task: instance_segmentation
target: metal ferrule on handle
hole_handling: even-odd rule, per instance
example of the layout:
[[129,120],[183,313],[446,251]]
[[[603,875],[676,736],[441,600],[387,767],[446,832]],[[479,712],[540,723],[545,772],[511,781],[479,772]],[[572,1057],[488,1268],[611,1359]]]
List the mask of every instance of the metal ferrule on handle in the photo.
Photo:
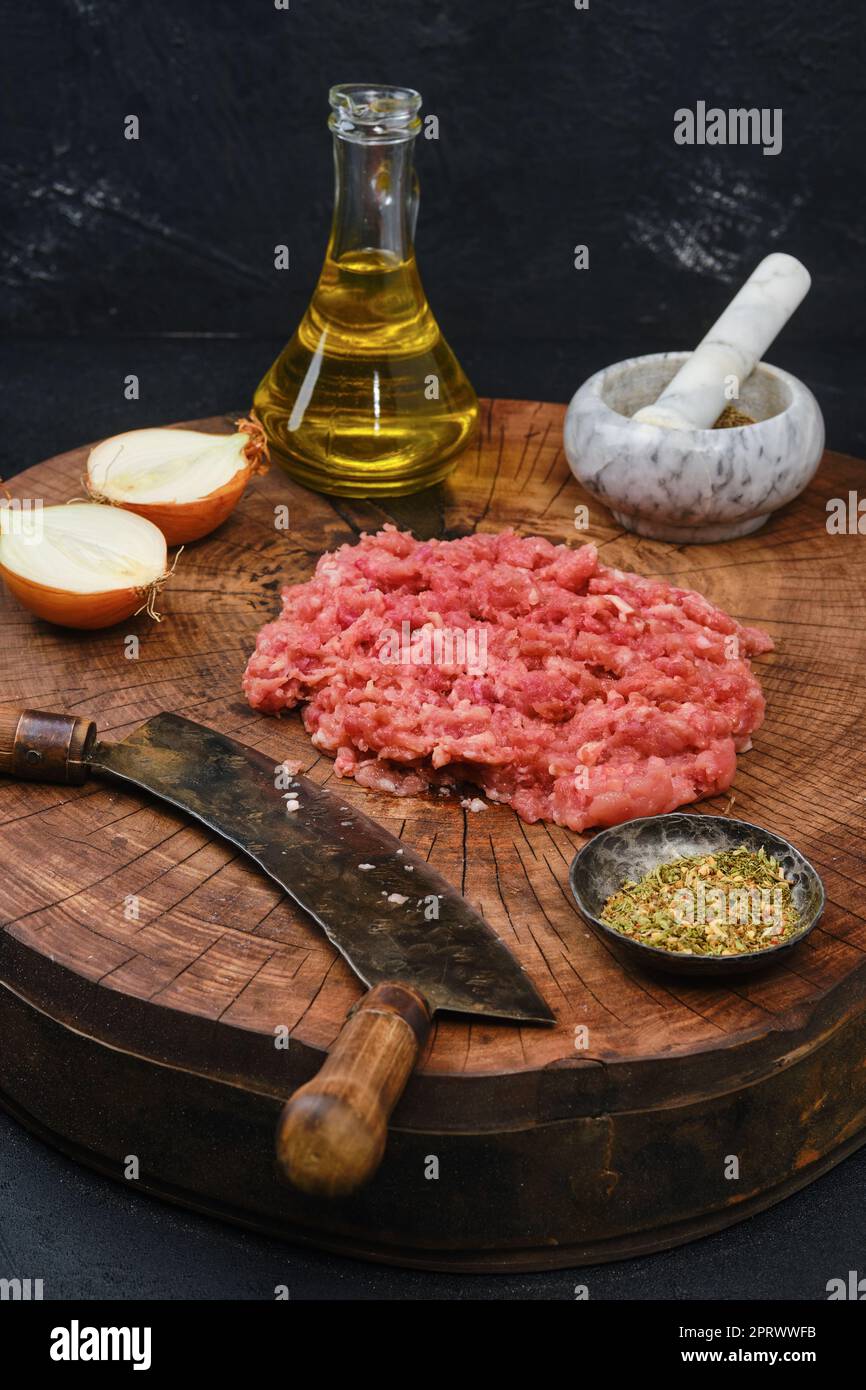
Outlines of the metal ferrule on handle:
[[96,739],[96,725],[94,721],[78,716],[13,707],[0,710],[0,772],[24,780],[80,785],[87,779],[89,768],[89,757]]

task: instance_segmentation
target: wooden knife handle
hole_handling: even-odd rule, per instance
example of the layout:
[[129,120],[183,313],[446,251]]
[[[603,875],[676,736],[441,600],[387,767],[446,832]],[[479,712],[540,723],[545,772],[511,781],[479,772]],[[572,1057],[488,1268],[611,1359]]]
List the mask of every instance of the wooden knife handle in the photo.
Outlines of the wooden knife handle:
[[281,1170],[293,1185],[308,1194],[329,1197],[347,1196],[359,1188],[376,1172],[385,1150],[388,1120],[412,1072],[430,1028],[431,1014],[422,996],[410,987],[396,982],[376,985],[350,1014],[319,1073],[294,1094],[283,1109],[277,1132],[277,1158]]
[[0,772],[25,780],[72,784],[81,784],[86,780],[89,768],[88,756],[96,737],[96,724],[91,720],[78,716],[46,712],[18,707],[0,708]]

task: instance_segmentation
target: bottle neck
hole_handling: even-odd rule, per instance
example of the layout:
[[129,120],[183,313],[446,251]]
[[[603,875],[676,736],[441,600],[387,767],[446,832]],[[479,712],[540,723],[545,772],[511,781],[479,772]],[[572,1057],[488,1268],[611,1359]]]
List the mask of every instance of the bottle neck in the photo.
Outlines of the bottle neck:
[[402,262],[411,259],[418,202],[418,186],[413,163],[414,136],[389,142],[351,140],[334,132],[335,192],[334,217],[329,251],[334,260],[338,260],[354,252],[367,251],[381,254],[383,260]]

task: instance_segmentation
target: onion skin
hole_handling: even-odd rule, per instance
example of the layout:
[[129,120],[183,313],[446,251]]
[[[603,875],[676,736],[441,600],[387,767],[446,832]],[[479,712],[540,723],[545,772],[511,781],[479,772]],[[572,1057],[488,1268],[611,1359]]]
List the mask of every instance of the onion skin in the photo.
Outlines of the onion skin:
[[[270,461],[267,440],[262,424],[253,412],[250,416],[236,421],[236,433],[246,436],[237,471],[227,482],[205,496],[185,502],[170,501],[137,503],[122,497],[104,494],[90,479],[89,462],[85,485],[93,501],[112,504],[143,517],[159,527],[169,546],[183,545],[204,538],[225,521],[234,509],[253,475],[267,473]],[[94,448],[102,448],[108,440]]]
[[81,630],[99,629],[111,626],[129,617],[144,606],[146,598],[138,588],[119,589],[87,594],[75,593],[43,585],[28,579],[0,565],[0,574],[10,591],[26,609],[40,618],[60,626]]
[[184,503],[158,502],[139,504],[112,498],[111,504],[135,513],[152,522],[161,530],[169,546],[185,544],[203,538],[223,523],[235,508],[252,474],[252,467],[242,465],[234,476],[225,484],[206,497]]

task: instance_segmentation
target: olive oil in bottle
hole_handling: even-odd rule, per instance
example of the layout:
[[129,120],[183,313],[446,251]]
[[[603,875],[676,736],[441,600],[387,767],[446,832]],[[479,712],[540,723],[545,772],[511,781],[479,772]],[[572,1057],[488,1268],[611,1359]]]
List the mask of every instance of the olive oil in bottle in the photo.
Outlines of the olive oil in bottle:
[[259,384],[254,403],[277,461],[293,476],[318,491],[354,496],[411,493],[445,477],[475,428],[478,410],[476,396],[432,315],[418,275],[413,245],[418,192],[412,166],[412,145],[420,127],[418,94],[402,88],[342,86],[331,91],[336,173],[336,200],[333,226],[322,270],[310,304],[295,334]]

